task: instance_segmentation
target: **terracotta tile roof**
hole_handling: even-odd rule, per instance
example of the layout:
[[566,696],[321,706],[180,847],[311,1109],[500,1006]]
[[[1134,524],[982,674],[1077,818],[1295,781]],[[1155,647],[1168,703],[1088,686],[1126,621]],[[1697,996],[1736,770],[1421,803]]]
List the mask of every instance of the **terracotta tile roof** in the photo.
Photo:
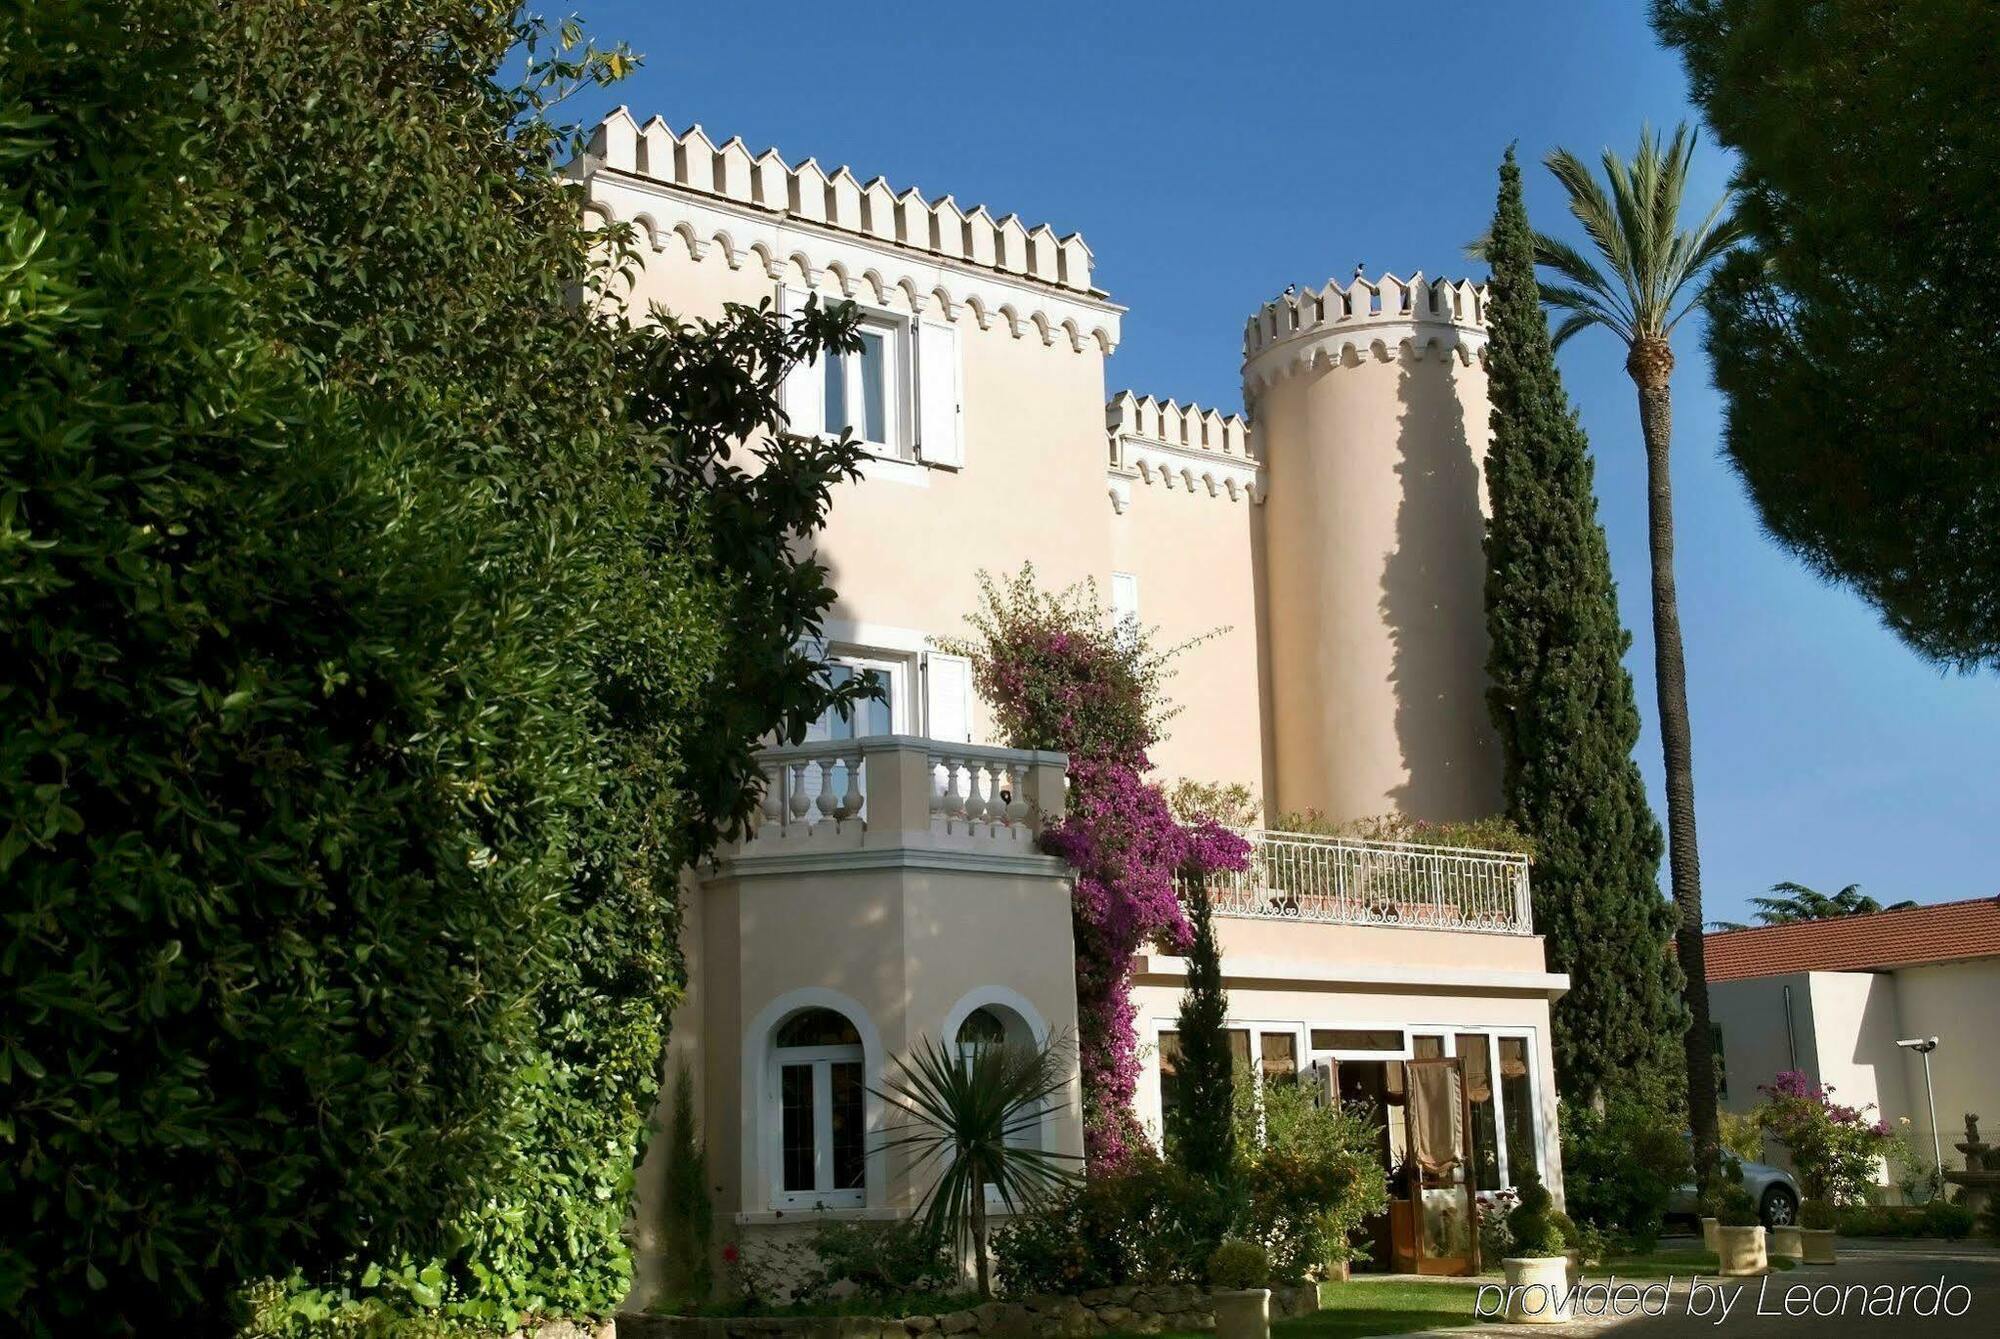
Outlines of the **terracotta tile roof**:
[[1712,982],[1771,976],[1796,972],[1882,969],[2000,955],[2000,897],[1987,897],[1849,917],[1709,933],[1704,938],[1707,979]]

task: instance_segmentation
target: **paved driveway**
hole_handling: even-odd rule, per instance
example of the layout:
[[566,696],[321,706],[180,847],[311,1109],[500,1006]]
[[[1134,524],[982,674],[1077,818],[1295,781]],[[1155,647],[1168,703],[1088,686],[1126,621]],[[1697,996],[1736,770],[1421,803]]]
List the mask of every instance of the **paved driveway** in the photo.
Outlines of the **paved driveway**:
[[[1544,1335],[1572,1329],[1617,1339],[1679,1339],[1684,1336],[1716,1336],[1720,1339],[1772,1339],[1779,1336],[1811,1336],[1815,1339],[1934,1339],[1939,1336],[2000,1335],[2000,1251],[1990,1242],[1841,1241],[1837,1265],[1776,1271],[1762,1279],[1724,1281],[1706,1277],[1692,1291],[1687,1280],[1677,1281],[1662,1315],[1641,1315],[1617,1322],[1543,1328]],[[1525,1336],[1527,1327],[1507,1327]]]

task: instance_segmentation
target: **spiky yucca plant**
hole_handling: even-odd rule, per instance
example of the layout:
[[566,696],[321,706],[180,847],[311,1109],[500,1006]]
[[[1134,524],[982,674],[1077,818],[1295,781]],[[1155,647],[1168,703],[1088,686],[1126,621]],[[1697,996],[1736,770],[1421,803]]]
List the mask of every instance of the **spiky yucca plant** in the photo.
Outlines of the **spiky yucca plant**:
[[1028,1139],[1070,1084],[1072,1047],[1065,1036],[1039,1046],[1005,1043],[958,1048],[930,1038],[920,1040],[910,1055],[895,1061],[895,1071],[875,1093],[905,1119],[887,1130],[882,1149],[909,1152],[911,1175],[919,1181],[932,1177],[917,1210],[931,1231],[961,1246],[971,1242],[979,1294],[990,1298],[987,1187],[991,1185],[1008,1213],[1019,1213],[1071,1183],[1079,1157],[1051,1151]]

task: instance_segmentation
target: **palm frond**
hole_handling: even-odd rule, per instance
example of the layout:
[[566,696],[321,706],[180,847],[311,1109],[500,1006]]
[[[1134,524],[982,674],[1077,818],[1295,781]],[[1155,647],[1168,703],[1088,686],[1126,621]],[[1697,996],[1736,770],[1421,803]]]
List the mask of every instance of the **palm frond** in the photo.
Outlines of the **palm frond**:
[[1729,196],[1719,199],[1695,229],[1682,231],[1678,225],[1697,136],[1684,122],[1665,143],[1651,127],[1643,128],[1636,153],[1628,160],[1606,148],[1601,157],[1602,180],[1572,152],[1558,147],[1544,161],[1566,193],[1570,211],[1582,227],[1602,264],[1557,238],[1536,236],[1537,262],[1568,281],[1572,289],[1560,299],[1546,286],[1542,294],[1552,307],[1571,313],[1558,329],[1558,342],[1590,324],[1602,324],[1628,343],[1667,336],[1699,298],[1713,264],[1742,238],[1741,228],[1728,212]]
[[1551,349],[1559,348],[1580,331],[1594,325],[1608,324],[1594,315],[1581,311],[1573,311],[1551,332]]
[[873,1092],[905,1119],[885,1130],[878,1148],[907,1152],[913,1175],[934,1174],[916,1209],[933,1233],[964,1241],[973,1216],[974,1202],[991,1184],[1010,1213],[1020,1211],[1072,1181],[1077,1156],[1051,1151],[1023,1141],[1023,1136],[1038,1128],[1069,1083],[1068,1041],[1061,1038],[1039,1048],[1013,1043],[979,1046],[963,1051],[934,1039],[924,1039]]

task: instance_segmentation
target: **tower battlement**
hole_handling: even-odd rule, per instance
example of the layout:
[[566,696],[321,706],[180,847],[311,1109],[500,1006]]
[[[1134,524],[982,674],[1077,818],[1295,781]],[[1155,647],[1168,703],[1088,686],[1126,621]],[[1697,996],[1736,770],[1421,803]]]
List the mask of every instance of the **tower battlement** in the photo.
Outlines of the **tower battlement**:
[[1046,223],[1029,226],[1012,213],[994,218],[983,204],[965,209],[949,194],[928,201],[914,186],[897,192],[879,174],[863,182],[844,164],[829,172],[811,158],[789,165],[774,147],[753,155],[739,136],[716,145],[698,123],[677,134],[657,115],[642,125],[622,106],[597,125],[586,153],[600,166],[886,243],[913,248],[939,257],[1034,280],[1085,295],[1103,297],[1091,284],[1092,254],[1079,233],[1059,235]]
[[1288,292],[1262,305],[1246,322],[1244,345],[1246,390],[1264,385],[1288,371],[1304,369],[1322,361],[1333,364],[1367,359],[1392,360],[1407,345],[1416,358],[1431,349],[1455,352],[1468,363],[1484,345],[1486,288],[1469,280],[1427,280],[1420,271],[1405,280],[1389,272],[1372,281],[1358,276],[1345,286],[1330,278],[1324,286]]
[[1109,490],[1115,509],[1122,514],[1130,504],[1132,483],[1137,482],[1192,494],[1201,491],[1212,497],[1262,502],[1264,472],[1254,454],[1248,419],[1195,404],[1181,405],[1173,400],[1137,395],[1128,390],[1113,396],[1105,406],[1109,459]]

